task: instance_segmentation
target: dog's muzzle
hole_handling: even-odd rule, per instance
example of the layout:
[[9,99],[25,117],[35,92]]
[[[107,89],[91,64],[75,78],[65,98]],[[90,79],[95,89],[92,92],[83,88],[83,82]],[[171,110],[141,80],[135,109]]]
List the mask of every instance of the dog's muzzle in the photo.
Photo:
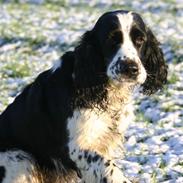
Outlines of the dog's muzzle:
[[118,75],[122,75],[130,79],[134,79],[133,80],[137,79],[137,77],[139,74],[139,68],[136,62],[129,59],[123,60],[121,60],[119,59],[116,64],[117,64],[117,68],[116,73]]

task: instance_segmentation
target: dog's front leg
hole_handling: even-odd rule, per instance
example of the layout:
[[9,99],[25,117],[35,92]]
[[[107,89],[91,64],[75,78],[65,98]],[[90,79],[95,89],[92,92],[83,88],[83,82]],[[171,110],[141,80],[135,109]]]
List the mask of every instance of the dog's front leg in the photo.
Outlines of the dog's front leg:
[[112,160],[107,160],[103,157],[99,155],[95,152],[86,150],[82,150],[74,148],[70,151],[70,155],[71,159],[75,162],[79,170],[80,170],[82,183],[130,183],[130,181],[125,177],[120,169],[114,164]]

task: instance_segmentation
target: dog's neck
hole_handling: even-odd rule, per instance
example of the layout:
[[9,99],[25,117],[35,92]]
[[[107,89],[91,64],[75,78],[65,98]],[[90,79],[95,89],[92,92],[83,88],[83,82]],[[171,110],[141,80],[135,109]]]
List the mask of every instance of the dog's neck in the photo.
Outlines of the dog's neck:
[[111,84],[107,87],[107,98],[108,108],[113,107],[114,107],[115,110],[120,110],[121,107],[130,103],[132,99],[134,88],[134,87],[135,86],[126,84],[122,85],[114,85],[113,83]]
[[134,85],[127,83],[125,83],[120,85],[110,82],[101,85],[95,86],[93,86],[89,88],[85,88],[77,89],[75,94],[74,101],[74,108],[80,108],[78,109],[87,108],[93,110],[94,108],[98,109],[98,112],[102,112],[109,111],[107,112],[114,111],[120,111],[121,107],[131,102],[131,100],[133,93],[134,89]]
[[75,140],[77,145],[84,149],[88,149],[97,152],[98,154],[102,154],[110,157],[116,147],[121,144],[122,136],[127,127],[129,122],[133,120],[131,118],[133,115],[133,111],[131,107],[131,99],[133,88],[126,85],[118,87],[112,84],[105,88],[107,96],[105,100],[100,101],[105,103],[101,106],[106,108],[101,109],[99,105],[93,105],[92,108],[76,108],[73,117],[70,121],[69,125],[70,133],[70,138]]

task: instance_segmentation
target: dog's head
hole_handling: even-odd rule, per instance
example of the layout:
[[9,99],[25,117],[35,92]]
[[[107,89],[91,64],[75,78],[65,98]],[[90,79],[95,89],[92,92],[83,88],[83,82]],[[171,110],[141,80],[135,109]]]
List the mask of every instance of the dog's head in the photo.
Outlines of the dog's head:
[[87,31],[83,36],[79,45],[75,50],[76,56],[75,70],[74,73],[76,82],[79,87],[87,88],[107,82],[113,83],[119,85],[139,85],[143,86],[143,92],[149,94],[153,93],[160,89],[166,81],[167,75],[167,67],[164,60],[162,51],[157,40],[150,29],[145,24],[141,17],[136,13],[125,11],[115,11],[106,13],[100,17],[91,31]]

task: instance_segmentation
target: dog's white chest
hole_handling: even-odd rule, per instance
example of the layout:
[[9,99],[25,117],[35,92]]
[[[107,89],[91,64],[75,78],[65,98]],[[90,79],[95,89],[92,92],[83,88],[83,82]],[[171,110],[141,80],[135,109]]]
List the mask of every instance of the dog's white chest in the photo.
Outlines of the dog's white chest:
[[81,149],[91,150],[103,155],[111,153],[114,149],[118,145],[121,143],[121,139],[124,132],[124,131],[128,125],[129,121],[131,121],[132,114],[129,112],[129,108],[132,106],[128,106],[124,105],[122,111],[120,111],[120,116],[118,120],[112,118],[110,113],[108,112],[98,112],[97,109],[89,110],[75,110],[73,116],[73,117],[68,120],[68,128],[70,141],[70,149],[74,148],[72,146],[77,146]]
[[97,143],[100,139],[100,137],[106,133],[108,129],[109,125],[109,121],[108,117],[103,114],[100,117],[100,114],[97,114],[96,111],[87,110],[83,110],[79,111],[76,110],[74,113],[73,117],[68,121],[68,128],[70,136],[70,139],[75,139],[81,146],[84,145],[91,146],[94,142]]

